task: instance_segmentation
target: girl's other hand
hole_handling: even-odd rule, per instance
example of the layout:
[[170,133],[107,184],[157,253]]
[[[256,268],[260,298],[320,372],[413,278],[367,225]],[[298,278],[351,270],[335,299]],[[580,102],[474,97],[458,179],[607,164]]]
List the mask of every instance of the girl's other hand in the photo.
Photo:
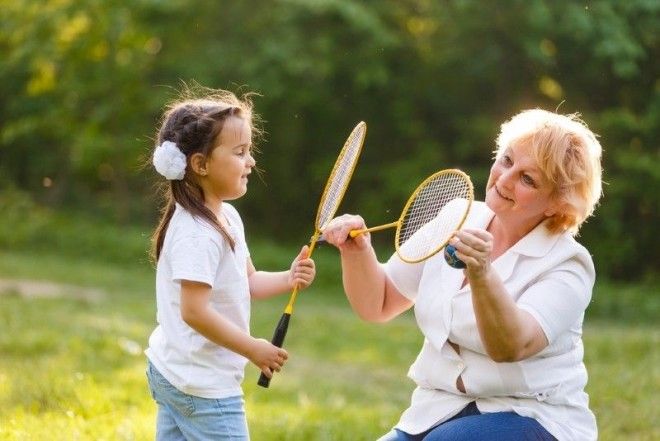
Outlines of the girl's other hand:
[[291,265],[288,277],[288,282],[292,290],[296,285],[299,289],[303,289],[311,285],[315,277],[315,262],[309,257],[309,246],[304,245],[298,255],[294,260]]
[[264,339],[254,339],[252,347],[247,356],[250,361],[257,366],[266,377],[271,378],[274,372],[279,372],[287,360],[288,358],[288,352],[284,349],[276,346]]

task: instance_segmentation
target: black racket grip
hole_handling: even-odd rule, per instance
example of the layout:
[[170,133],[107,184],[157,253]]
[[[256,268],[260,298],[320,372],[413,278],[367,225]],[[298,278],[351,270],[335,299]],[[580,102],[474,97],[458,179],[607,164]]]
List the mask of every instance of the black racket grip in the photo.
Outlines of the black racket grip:
[[[274,345],[281,348],[287,333],[290,319],[291,315],[285,312],[280,319],[274,332],[271,342]],[[268,389],[271,379],[264,374],[262,372],[257,383],[257,384]]]

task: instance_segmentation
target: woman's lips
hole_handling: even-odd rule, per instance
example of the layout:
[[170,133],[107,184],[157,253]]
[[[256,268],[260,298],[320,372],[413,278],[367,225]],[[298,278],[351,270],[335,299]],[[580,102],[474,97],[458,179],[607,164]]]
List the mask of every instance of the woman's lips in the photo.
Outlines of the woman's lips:
[[509,201],[513,202],[513,200],[505,196],[501,193],[497,187],[498,186],[494,186],[494,188],[498,195],[502,198]]

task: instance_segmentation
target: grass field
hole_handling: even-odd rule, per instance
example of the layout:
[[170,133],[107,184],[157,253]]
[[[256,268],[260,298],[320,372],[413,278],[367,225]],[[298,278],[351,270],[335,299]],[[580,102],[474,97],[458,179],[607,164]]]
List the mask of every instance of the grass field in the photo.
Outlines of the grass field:
[[[42,252],[0,251],[0,280],[43,281],[42,285],[4,285],[0,295],[0,440],[153,440],[155,408],[146,386],[143,350],[154,323],[153,271],[144,261],[136,266],[106,262],[101,258],[66,257]],[[410,313],[384,325],[361,323],[350,310],[340,288],[334,250],[320,249],[316,255],[319,272],[316,284],[299,297],[285,346],[290,351],[290,361],[268,390],[256,387],[257,369],[249,365],[244,386],[250,428],[253,440],[374,440],[394,423],[407,404],[413,384],[404,376],[422,341]],[[660,376],[658,298],[653,284],[634,286],[598,285],[585,329],[586,362],[590,375],[588,388],[602,440],[660,440],[659,409]],[[252,334],[269,338],[287,300],[285,296],[253,304]],[[265,269],[280,269],[294,252],[265,244],[251,247],[256,265]]]

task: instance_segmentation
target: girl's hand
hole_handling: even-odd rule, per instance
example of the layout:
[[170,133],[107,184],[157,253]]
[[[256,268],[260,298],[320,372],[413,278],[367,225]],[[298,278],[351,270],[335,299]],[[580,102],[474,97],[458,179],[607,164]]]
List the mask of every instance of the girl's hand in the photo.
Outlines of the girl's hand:
[[323,231],[323,238],[329,243],[335,246],[341,251],[360,251],[371,247],[369,233],[361,234],[352,239],[349,234],[351,230],[361,230],[366,228],[366,224],[361,216],[357,215],[344,214],[331,220]]
[[315,262],[309,257],[309,248],[306,244],[301,250],[297,257],[292,262],[288,277],[288,282],[291,289],[293,289],[296,285],[299,289],[303,289],[309,286],[315,278]]
[[288,358],[288,352],[282,348],[276,346],[264,339],[254,339],[252,346],[247,356],[248,359],[257,366],[266,377],[271,378],[274,372],[279,372]]
[[493,237],[488,231],[481,229],[470,229],[466,228],[457,232],[449,242],[452,245],[456,248],[456,256],[466,264],[466,271],[469,279],[482,277],[490,271],[491,257],[493,246]]

